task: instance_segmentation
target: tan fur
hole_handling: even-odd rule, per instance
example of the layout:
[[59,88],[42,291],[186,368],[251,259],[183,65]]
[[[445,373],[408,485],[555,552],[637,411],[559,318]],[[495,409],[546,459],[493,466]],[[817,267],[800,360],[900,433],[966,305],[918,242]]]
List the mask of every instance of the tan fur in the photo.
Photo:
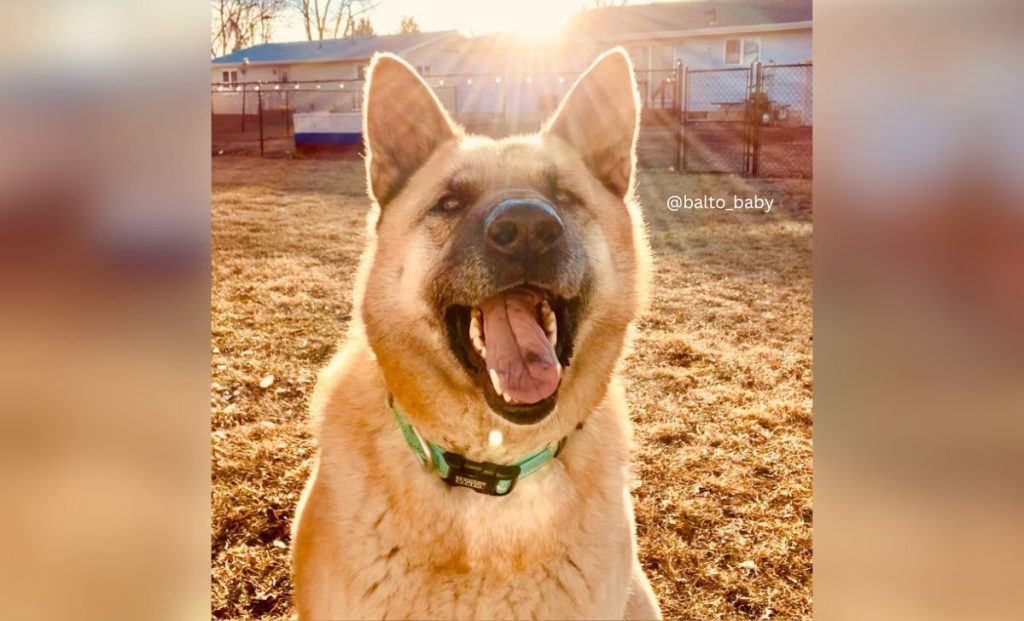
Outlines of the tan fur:
[[[370,218],[370,241],[362,259],[354,295],[356,312],[343,348],[321,375],[311,404],[320,443],[319,461],[300,503],[293,536],[295,599],[300,619],[660,619],[657,603],[637,560],[631,500],[628,493],[629,425],[623,390],[616,371],[632,322],[644,303],[650,260],[641,213],[632,196],[638,109],[629,59],[618,49],[597,60],[541,134],[498,141],[466,135],[451,123],[425,85],[396,57],[379,56],[373,61],[367,99],[368,179],[375,205]],[[523,187],[536,182],[541,161],[553,164],[585,206],[566,215],[581,232],[594,278],[591,307],[577,334],[573,363],[565,369],[555,412],[536,425],[512,425],[489,410],[478,389],[448,350],[424,288],[440,275],[439,259],[450,231],[422,215],[456,172],[490,188]],[[385,404],[389,389],[423,437],[474,460],[510,463],[563,436],[571,436],[559,457],[518,484],[512,494],[498,498],[450,487],[416,461]],[[506,440],[500,448],[488,448],[487,434],[498,428]],[[586,116],[606,126],[580,131]],[[402,143],[412,140],[413,152],[403,152]],[[408,127],[413,117],[421,129]]]

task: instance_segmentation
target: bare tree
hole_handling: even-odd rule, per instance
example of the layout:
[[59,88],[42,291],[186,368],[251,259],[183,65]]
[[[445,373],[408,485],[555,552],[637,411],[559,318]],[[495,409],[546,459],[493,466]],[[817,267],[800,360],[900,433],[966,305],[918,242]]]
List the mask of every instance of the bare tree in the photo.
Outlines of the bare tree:
[[353,35],[356,25],[356,18],[367,13],[379,4],[379,0],[289,0],[302,17],[307,39],[311,41],[342,37]]
[[375,34],[373,26],[367,17],[361,17],[355,24],[352,31],[352,36],[370,36]]
[[625,6],[629,0],[591,0],[590,4],[592,5],[592,8],[600,8],[614,6]]
[[399,34],[412,33],[417,33],[421,32],[420,28],[414,17],[410,16],[403,16],[400,21]]
[[211,56],[223,55],[259,43],[265,43],[271,40],[274,21],[287,5],[287,0],[212,0]]

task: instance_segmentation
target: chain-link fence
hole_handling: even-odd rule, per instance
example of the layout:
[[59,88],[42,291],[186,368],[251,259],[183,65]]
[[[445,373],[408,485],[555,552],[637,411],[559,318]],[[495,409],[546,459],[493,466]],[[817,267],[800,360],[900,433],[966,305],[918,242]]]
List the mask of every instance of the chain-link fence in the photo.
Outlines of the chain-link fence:
[[[294,115],[312,112],[360,112],[365,82],[357,80],[232,84],[214,84],[211,92],[213,143],[214,152],[246,152],[272,155],[315,148],[296,137]],[[579,75],[575,72],[549,72],[498,76],[485,74],[429,76],[424,78],[453,117],[469,131],[497,137],[536,131],[555,110]],[[636,77],[644,111],[639,150],[640,165],[657,168],[670,168],[676,166],[679,88],[677,69],[638,72]],[[326,142],[325,147],[339,146]]]
[[769,177],[810,177],[812,173],[812,64],[770,65],[755,63],[749,67],[697,70],[686,70],[684,82],[681,171],[690,172],[717,172]]
[[757,159],[752,174],[773,177],[811,177],[813,111],[812,66],[808,64],[791,65],[761,65],[758,87],[760,95],[755,141]]
[[[679,64],[675,69],[637,71],[636,78],[642,109],[638,156],[641,167],[697,172],[725,172],[779,176],[810,176],[810,64],[687,71]],[[361,131],[358,125],[366,82],[360,80],[324,80],[299,82],[214,84],[211,91],[213,153],[287,154],[297,150],[338,149],[357,152],[361,149]],[[453,117],[469,131],[496,137],[536,131],[557,108],[579,75],[576,71],[523,74],[430,75],[424,78]],[[321,131],[308,113],[349,113],[344,121],[351,127],[339,134]]]
[[359,80],[324,81],[232,84],[214,84],[211,93],[212,123],[212,147],[215,152],[258,152],[262,154],[286,153],[295,150],[295,137],[294,118],[296,113],[324,112],[361,112],[364,82]]
[[748,135],[749,131],[747,106],[751,84],[751,72],[749,68],[734,68],[709,70],[690,70],[686,72],[684,87],[685,98],[684,121],[684,139],[681,169],[690,172],[745,173],[749,168],[750,153]]

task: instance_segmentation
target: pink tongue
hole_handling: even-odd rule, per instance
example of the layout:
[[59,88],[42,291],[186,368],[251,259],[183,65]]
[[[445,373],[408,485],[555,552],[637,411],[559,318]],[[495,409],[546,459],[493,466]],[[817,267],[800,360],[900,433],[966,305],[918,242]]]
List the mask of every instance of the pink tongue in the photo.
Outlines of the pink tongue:
[[483,302],[481,307],[487,356],[487,367],[496,371],[506,394],[519,402],[528,404],[537,403],[554,393],[559,383],[559,365],[556,354],[537,318],[541,298],[534,292],[528,289],[516,289],[507,293],[492,297]]

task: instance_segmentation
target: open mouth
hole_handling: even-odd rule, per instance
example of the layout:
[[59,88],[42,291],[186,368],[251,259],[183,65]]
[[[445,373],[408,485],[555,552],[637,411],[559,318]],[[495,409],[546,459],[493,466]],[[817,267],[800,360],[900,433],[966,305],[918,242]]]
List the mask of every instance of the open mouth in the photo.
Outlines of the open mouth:
[[444,312],[449,344],[453,352],[482,390],[490,408],[511,422],[524,425],[538,422],[551,412],[555,405],[564,367],[569,365],[575,333],[579,297],[565,300],[536,287],[519,286],[490,297],[473,306],[453,305]]

